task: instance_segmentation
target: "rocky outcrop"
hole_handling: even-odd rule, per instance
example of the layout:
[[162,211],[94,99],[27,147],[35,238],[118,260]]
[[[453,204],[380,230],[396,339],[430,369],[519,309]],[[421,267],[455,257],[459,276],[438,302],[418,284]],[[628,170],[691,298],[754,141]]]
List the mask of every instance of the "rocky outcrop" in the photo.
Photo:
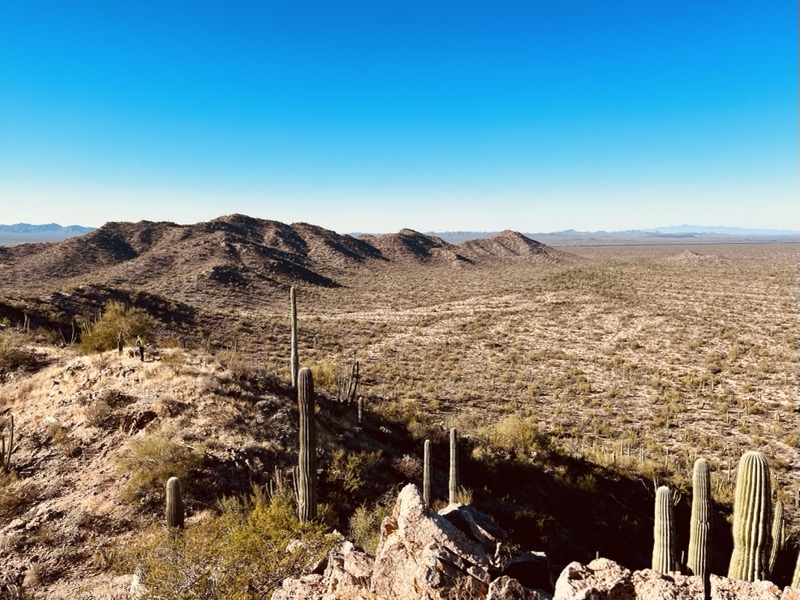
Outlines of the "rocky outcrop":
[[[556,584],[554,600],[651,600],[657,598],[663,600],[691,600],[703,598],[703,586],[701,577],[685,576],[679,573],[660,574],[649,569],[632,572],[611,560],[599,558],[586,565],[575,562],[568,565],[561,574]],[[711,575],[710,580],[710,600],[800,600],[797,590],[787,588],[782,591],[769,581],[748,582],[730,579]]]
[[314,572],[297,579],[286,580],[273,596],[273,600],[356,598],[453,600],[462,598],[502,600],[542,600],[552,597],[546,589],[534,590],[508,574],[511,570],[525,574],[525,583],[532,581],[551,589],[546,560],[543,554],[529,552],[521,556],[510,557],[506,550],[505,535],[490,519],[472,507],[463,505],[451,505],[439,514],[431,512],[425,507],[418,489],[413,485],[408,485],[401,491],[392,514],[382,524],[381,539],[374,559],[355,549],[350,542],[342,540],[329,555],[323,572]]

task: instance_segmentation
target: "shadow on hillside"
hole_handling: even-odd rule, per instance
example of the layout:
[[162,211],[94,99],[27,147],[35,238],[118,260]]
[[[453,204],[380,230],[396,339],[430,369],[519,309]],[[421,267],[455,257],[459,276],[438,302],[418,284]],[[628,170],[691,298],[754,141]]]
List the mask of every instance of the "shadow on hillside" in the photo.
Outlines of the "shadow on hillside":
[[[509,534],[511,542],[525,550],[542,550],[547,553],[556,576],[570,561],[590,562],[598,553],[634,570],[651,567],[655,491],[652,482],[626,477],[590,462],[553,453],[533,464],[514,460],[474,460],[470,440],[462,439],[459,444],[461,483],[472,492],[472,505],[491,516]],[[328,522],[347,533],[349,518],[358,507],[391,503],[398,490],[408,482],[421,485],[422,441],[414,439],[401,423],[384,419],[369,411],[362,426],[357,423],[356,407],[340,405],[324,394],[318,394],[318,440],[319,502],[329,505]],[[283,445],[281,452],[264,452],[256,445],[237,450],[228,457],[213,457],[205,462],[198,486],[203,492],[199,503],[208,505],[225,495],[249,493],[252,484],[265,485],[276,468],[289,469],[297,462],[297,410],[292,388],[267,377],[244,382],[254,406],[267,407],[266,421],[290,431],[272,433],[262,422],[261,439],[279,439]],[[732,549],[728,509],[715,505],[711,572],[725,576]],[[449,452],[446,430],[432,435],[433,504],[444,502],[447,496]],[[678,560],[688,547],[689,519],[691,498],[684,494],[675,508]],[[343,475],[349,463],[362,471]],[[242,427],[259,427],[254,423],[242,422]]]

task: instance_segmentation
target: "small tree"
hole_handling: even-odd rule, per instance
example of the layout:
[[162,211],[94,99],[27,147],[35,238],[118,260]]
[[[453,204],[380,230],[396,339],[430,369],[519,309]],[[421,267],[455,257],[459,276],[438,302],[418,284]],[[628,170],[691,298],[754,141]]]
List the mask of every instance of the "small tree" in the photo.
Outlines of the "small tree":
[[140,335],[147,341],[155,325],[151,316],[143,309],[135,307],[126,307],[122,302],[114,301],[108,301],[105,306],[102,315],[94,321],[90,316],[84,316],[82,324],[82,333],[80,348],[87,353],[104,351],[117,348],[120,339],[124,340]]

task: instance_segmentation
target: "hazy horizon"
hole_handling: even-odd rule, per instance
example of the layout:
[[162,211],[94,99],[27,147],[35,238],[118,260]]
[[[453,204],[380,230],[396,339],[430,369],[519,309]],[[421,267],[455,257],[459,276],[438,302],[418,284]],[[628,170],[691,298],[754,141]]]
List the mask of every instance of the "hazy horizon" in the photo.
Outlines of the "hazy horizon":
[[748,229],[799,230],[797,3],[675,3],[660,5],[624,2],[605,5],[581,1],[570,3],[410,3],[389,7],[364,2],[285,4],[192,5],[191,10],[155,2],[90,4],[18,3],[5,7],[0,26],[0,129],[0,193],[3,222],[30,222],[44,214],[48,220],[97,227],[108,221],[169,221],[189,224],[235,213],[287,222],[307,221],[337,231],[396,231],[405,227],[421,231],[622,231],[701,222]]

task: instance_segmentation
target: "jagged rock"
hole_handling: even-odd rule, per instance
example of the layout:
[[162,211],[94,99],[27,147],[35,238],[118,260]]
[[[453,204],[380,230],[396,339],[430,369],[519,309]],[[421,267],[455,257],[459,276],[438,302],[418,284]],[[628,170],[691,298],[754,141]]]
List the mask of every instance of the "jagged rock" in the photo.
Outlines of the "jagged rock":
[[368,588],[373,559],[356,549],[351,542],[341,538],[330,553],[323,574],[313,573],[305,575],[298,579],[287,579],[282,582],[282,587],[273,593],[272,600],[333,600],[345,598],[364,599],[371,597]]
[[[649,600],[657,598],[661,600],[693,600],[703,597],[702,579],[677,573],[663,574],[647,569],[632,573],[611,560],[600,558],[586,565],[575,562],[568,565],[561,574],[556,584],[554,600]],[[785,600],[798,597],[796,591],[788,588],[783,592],[769,581],[747,582],[711,575],[711,600]]]
[[381,539],[374,559],[355,549],[352,543],[340,538],[325,562],[324,572],[307,570],[303,577],[282,581],[282,587],[272,595],[273,600],[334,600],[344,598],[443,600],[447,599],[538,600],[551,598],[547,591],[530,589],[512,577],[505,575],[495,578],[506,564],[530,565],[547,570],[545,556],[527,552],[516,561],[504,558],[506,534],[484,515],[472,507],[452,504],[440,514],[427,510],[415,485],[408,485],[400,492],[392,514],[382,522]]
[[601,558],[593,561],[587,566],[577,562],[572,562],[564,569],[556,582],[554,600],[629,600],[636,597],[630,571],[610,560]]
[[392,515],[385,518],[381,528],[381,538],[376,554],[371,586],[371,590],[380,597],[388,599],[425,598],[435,599],[485,598],[491,578],[489,573],[490,561],[484,549],[469,538],[445,518],[429,511],[425,506],[418,490],[413,484],[408,484],[400,493]]

